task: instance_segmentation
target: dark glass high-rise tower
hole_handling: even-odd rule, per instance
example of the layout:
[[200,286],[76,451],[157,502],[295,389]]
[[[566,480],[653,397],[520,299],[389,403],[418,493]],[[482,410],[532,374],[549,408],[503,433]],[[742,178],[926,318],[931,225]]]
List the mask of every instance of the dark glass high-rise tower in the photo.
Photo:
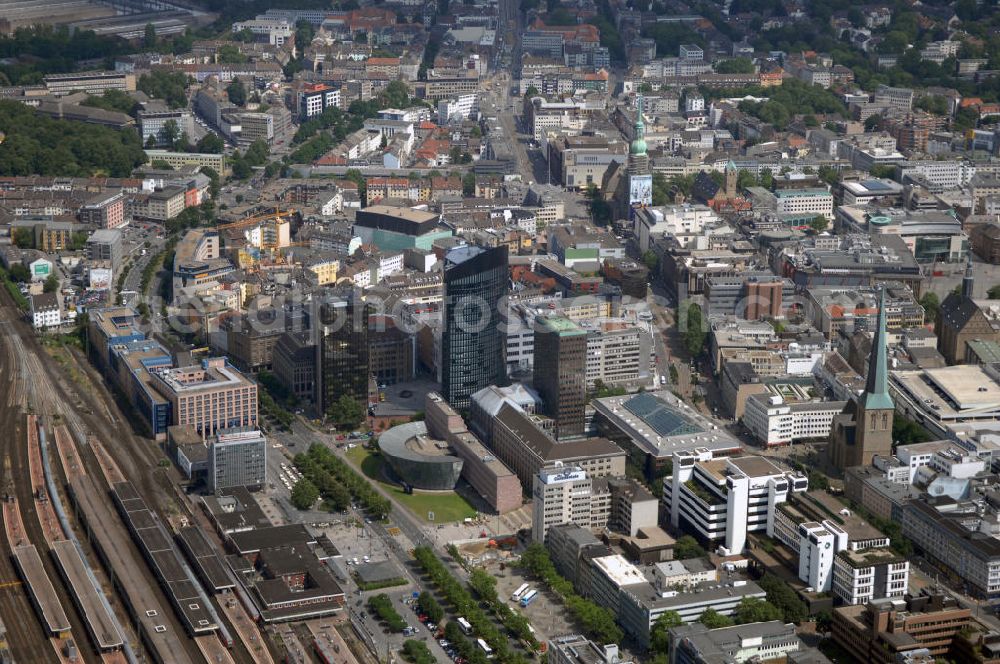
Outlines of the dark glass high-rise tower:
[[504,349],[505,335],[502,329],[499,308],[509,289],[508,254],[506,247],[488,248],[476,246],[462,246],[451,250],[445,255],[442,343],[442,395],[456,409],[468,408],[472,393],[490,385],[502,385],[507,380]]
[[370,373],[368,345],[368,318],[369,310],[357,289],[344,289],[325,297],[319,304],[317,332],[317,401],[324,412],[343,395],[348,395],[367,409]]

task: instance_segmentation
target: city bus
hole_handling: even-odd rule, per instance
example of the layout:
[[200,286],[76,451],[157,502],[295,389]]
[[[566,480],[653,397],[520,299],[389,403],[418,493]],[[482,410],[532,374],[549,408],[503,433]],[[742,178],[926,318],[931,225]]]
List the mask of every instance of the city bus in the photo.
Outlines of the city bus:
[[458,617],[457,622],[463,633],[467,635],[471,635],[473,631],[471,624],[463,617]]
[[537,589],[534,589],[529,592],[520,600],[520,604],[522,607],[526,607],[530,605],[537,597],[539,593]]
[[517,589],[511,596],[511,600],[515,602],[519,601],[522,596],[526,593],[529,587],[529,583],[525,583],[520,586]]
[[488,657],[492,657],[493,651],[485,641],[481,638],[477,639],[477,643],[480,648],[485,654]]

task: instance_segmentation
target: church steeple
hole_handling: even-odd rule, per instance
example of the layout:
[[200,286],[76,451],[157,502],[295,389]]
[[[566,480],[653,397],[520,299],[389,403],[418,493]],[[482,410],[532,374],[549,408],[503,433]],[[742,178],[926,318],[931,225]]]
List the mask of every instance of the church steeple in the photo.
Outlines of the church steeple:
[[962,293],[963,299],[973,299],[974,280],[972,255],[969,251],[966,270],[963,280],[962,287]]
[[634,156],[642,156],[646,155],[647,147],[644,137],[643,100],[641,93],[637,98],[637,110],[636,121],[634,125],[634,139],[631,143],[629,153]]
[[858,400],[860,405],[865,411],[885,409],[893,409],[894,407],[888,388],[887,345],[886,320],[885,286],[880,291],[876,330],[873,336],[871,354],[869,359],[865,390]]

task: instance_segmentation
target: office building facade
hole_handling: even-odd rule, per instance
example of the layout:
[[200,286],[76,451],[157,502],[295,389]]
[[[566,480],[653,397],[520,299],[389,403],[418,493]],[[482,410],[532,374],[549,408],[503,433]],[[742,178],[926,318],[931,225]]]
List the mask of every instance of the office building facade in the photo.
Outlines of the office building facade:
[[533,370],[533,385],[542,398],[546,414],[555,419],[555,431],[557,439],[581,436],[584,431],[584,410],[586,398],[587,333],[582,328],[567,318],[551,318],[539,316],[536,320],[534,337],[535,359]]
[[319,303],[319,314],[316,379],[317,401],[323,413],[345,395],[364,405],[368,402],[370,368],[369,363],[368,320],[369,309],[362,300],[360,291],[354,289],[343,291]]
[[505,334],[502,329],[499,308],[509,291],[508,251],[506,246],[487,248],[475,246],[463,246],[450,250],[445,256],[442,346],[442,396],[456,409],[468,408],[472,394],[488,386],[506,383],[506,369],[504,349]]
[[241,486],[250,489],[264,488],[266,481],[266,472],[267,440],[259,430],[252,428],[244,429],[224,429],[219,431],[208,450],[208,476],[209,488],[214,494],[233,487]]

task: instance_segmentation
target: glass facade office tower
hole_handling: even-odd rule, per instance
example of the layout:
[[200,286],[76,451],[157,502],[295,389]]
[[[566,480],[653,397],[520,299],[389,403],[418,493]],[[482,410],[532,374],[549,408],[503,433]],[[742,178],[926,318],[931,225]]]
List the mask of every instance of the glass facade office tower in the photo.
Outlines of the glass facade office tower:
[[475,246],[462,246],[451,250],[445,255],[442,345],[442,396],[457,410],[468,408],[473,393],[487,386],[504,384],[506,379],[504,346],[505,334],[501,327],[499,308],[509,289],[508,252],[506,247],[487,248]]
[[370,375],[368,341],[368,309],[357,289],[350,289],[338,292],[320,302],[317,349],[318,361],[317,382],[317,401],[324,412],[345,393],[367,409]]

